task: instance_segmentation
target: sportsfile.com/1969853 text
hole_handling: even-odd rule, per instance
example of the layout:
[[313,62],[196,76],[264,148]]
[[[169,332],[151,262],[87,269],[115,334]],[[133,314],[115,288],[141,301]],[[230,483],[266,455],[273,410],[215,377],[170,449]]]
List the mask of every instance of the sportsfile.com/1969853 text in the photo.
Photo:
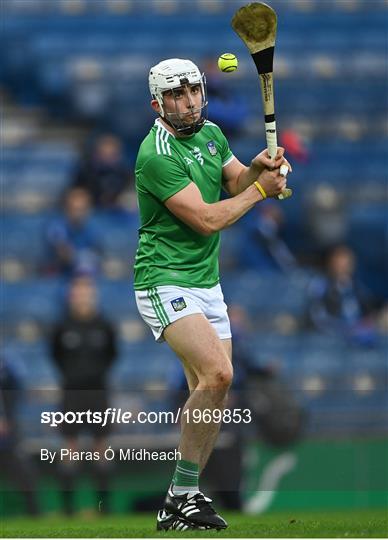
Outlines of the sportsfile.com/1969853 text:
[[249,408],[217,409],[201,409],[179,408],[175,411],[138,411],[134,412],[117,408],[108,408],[103,411],[93,411],[89,409],[85,411],[43,411],[41,414],[41,424],[47,424],[51,427],[56,427],[62,424],[98,424],[103,427],[109,424],[162,424],[166,425],[171,424],[179,424],[181,417],[188,423],[193,423],[197,424],[202,422],[206,424],[214,422],[233,423],[237,424],[242,423],[249,424],[252,420],[252,413]]

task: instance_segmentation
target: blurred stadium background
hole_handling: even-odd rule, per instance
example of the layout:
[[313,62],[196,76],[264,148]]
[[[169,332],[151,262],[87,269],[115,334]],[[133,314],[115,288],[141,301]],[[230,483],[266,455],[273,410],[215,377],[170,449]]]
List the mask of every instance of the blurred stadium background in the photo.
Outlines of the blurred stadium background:
[[[277,116],[284,143],[297,140],[297,150],[291,148],[293,198],[281,205],[285,227],[282,237],[299,264],[291,271],[261,269],[260,262],[248,264],[240,246],[247,244],[248,218],[223,233],[221,271],[226,302],[243,307],[250,321],[248,351],[257,366],[274,366],[308,413],[304,440],[289,448],[273,448],[252,437],[245,451],[244,495],[247,511],[258,512],[271,508],[335,506],[354,507],[386,505],[387,367],[387,164],[387,2],[383,0],[272,0],[279,17],[278,42],[275,58]],[[17,407],[23,451],[38,463],[38,448],[59,445],[59,438],[39,423],[39,410],[56,407],[59,379],[49,355],[48,335],[63,309],[67,278],[43,271],[46,256],[45,233],[48,224],[59,212],[62,195],[69,185],[85,144],[101,132],[115,132],[123,141],[128,162],[133,169],[138,146],[154,119],[149,105],[147,79],[149,66],[171,56],[191,58],[204,69],[224,52],[235,52],[241,63],[236,74],[221,76],[223,90],[244,104],[239,124],[229,137],[231,148],[241,161],[248,162],[264,145],[256,75],[246,50],[229,26],[233,11],[244,2],[237,0],[1,0],[0,87],[3,107],[1,137],[2,228],[1,267],[3,280],[1,309],[3,355],[19,374],[25,392]],[[119,355],[110,380],[115,406],[149,408],[148,390],[170,387],[177,361],[166,346],[156,346],[137,313],[132,290],[132,267],[137,239],[137,215],[132,202],[127,204],[125,220],[108,210],[94,209],[92,220],[103,246],[103,260],[97,280],[102,309],[119,331]],[[358,257],[357,274],[376,300],[372,338],[355,340],[340,332],[328,334],[305,325],[311,280],[323,272],[322,255],[334,243],[348,244]],[[156,447],[175,433],[160,426],[150,426],[129,435],[114,433],[110,444],[132,446],[136,435]],[[116,480],[113,509],[125,512],[136,505],[136,489],[124,469]],[[39,501],[43,512],[61,508],[48,467],[39,476]],[[23,511],[23,500],[15,493],[2,499],[2,512],[9,515]],[[280,467],[275,484],[265,484],[263,473]],[[258,489],[273,493],[264,502]],[[165,478],[153,487],[163,489],[169,470]],[[78,497],[80,509],[88,495]],[[254,251],[254,241],[247,248]]]

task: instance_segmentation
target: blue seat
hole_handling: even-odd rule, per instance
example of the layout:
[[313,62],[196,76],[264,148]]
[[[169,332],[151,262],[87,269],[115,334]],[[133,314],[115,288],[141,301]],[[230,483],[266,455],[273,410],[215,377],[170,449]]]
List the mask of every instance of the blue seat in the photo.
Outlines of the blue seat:
[[9,214],[2,217],[2,227],[3,235],[1,259],[13,258],[17,259],[24,263],[37,267],[44,261],[45,248],[44,233],[48,217],[43,214],[29,216],[21,214]]
[[6,344],[4,348],[5,354],[17,368],[23,380],[23,387],[30,388],[34,387],[43,389],[46,386],[52,386],[59,381],[59,373],[55,365],[52,360],[48,340],[42,340],[32,343],[27,343],[16,340]]
[[232,273],[227,273],[221,277],[221,282],[226,300],[230,304],[234,303],[243,305],[253,313],[265,313],[269,315],[273,315],[277,313],[285,313],[300,314],[304,308],[307,291],[307,285],[306,276],[298,273],[287,275],[268,272],[264,274],[259,271],[243,271]]
[[380,271],[386,266],[386,254],[384,247],[386,244],[386,232],[388,224],[387,208],[384,202],[375,203],[355,204],[350,207],[348,216],[349,224],[349,243],[355,250],[358,255],[360,267],[371,270],[380,268]]
[[114,255],[128,261],[128,265],[133,262],[138,242],[138,228],[139,226],[138,215],[134,213],[130,214],[111,214],[108,212],[98,212],[92,218],[92,223],[101,243],[103,250],[106,255]]
[[1,304],[1,316],[9,321],[33,320],[46,325],[51,325],[61,314],[63,310],[66,289],[63,281],[56,279],[33,279],[16,283],[5,283],[2,288],[3,300]]
[[104,314],[109,318],[113,320],[118,320],[129,317],[139,318],[136,305],[133,288],[133,284],[130,280],[130,272],[128,272],[128,280],[118,281],[120,280],[111,281],[102,279],[97,282],[100,306]]
[[50,208],[58,204],[60,198],[70,183],[70,177],[67,165],[63,167],[58,165],[52,166],[49,164],[35,165],[29,166],[27,164],[19,166],[6,166],[2,181],[2,190],[4,198],[4,208],[6,209],[23,211],[24,207],[29,204],[25,202],[29,196],[38,201],[37,205],[39,209],[46,208]]
[[178,360],[173,352],[165,345],[156,344],[153,340],[149,339],[140,343],[121,343],[118,362],[114,365],[111,376],[112,382],[120,387],[135,387],[139,388],[139,385],[150,385],[157,382],[165,385]]

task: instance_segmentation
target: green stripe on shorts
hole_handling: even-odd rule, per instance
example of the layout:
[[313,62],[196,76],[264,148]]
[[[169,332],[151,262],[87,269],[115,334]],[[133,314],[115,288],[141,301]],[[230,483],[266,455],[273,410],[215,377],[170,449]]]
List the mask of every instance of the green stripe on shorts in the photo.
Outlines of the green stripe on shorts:
[[162,318],[160,315],[160,313],[156,305],[156,301],[155,301],[153,293],[151,289],[149,290],[147,290],[147,294],[149,299],[150,299],[152,306],[158,320],[163,327],[163,323]]
[[153,288],[154,289],[150,289],[146,292],[152,304],[152,306],[159,321],[164,328],[167,325],[162,312],[159,307],[155,295],[155,289]]
[[159,304],[161,310],[167,322],[167,325],[170,324],[170,321],[166,311],[161,301],[161,299],[158,293],[156,287],[155,289],[155,293],[156,299]]

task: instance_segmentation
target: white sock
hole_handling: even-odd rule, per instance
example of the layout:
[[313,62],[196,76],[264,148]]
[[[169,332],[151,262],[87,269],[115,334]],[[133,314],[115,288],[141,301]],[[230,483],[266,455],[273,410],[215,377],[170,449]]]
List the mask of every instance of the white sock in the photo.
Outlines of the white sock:
[[195,494],[200,493],[199,487],[197,486],[177,486],[173,484],[172,483],[171,488],[171,489],[174,495],[180,496],[181,495],[188,494],[189,498],[194,496]]

